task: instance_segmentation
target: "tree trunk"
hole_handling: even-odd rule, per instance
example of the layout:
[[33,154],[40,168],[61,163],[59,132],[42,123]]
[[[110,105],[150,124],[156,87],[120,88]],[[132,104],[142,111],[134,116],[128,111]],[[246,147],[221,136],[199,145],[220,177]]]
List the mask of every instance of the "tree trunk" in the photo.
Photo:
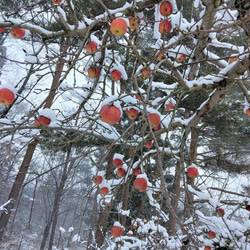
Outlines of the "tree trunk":
[[[171,194],[172,198],[171,200],[171,204],[174,210],[177,214],[179,195],[180,197],[180,192],[181,174],[181,165],[180,161],[177,161],[177,163],[175,173],[174,182],[172,186],[172,190]],[[168,232],[170,236],[175,236],[176,232],[176,218],[171,212],[169,215],[168,228]]]
[[69,148],[66,158],[65,166],[64,167],[63,172],[60,183],[59,187],[56,194],[55,193],[55,198],[53,212],[52,214],[54,215],[53,222],[52,226],[51,233],[48,250],[52,250],[52,248],[54,240],[55,231],[58,218],[58,214],[59,210],[60,201],[65,183],[67,179],[68,169],[69,155],[70,157],[71,148]]
[[[199,136],[198,132],[196,128],[192,128],[191,130],[191,134],[190,153],[190,157],[191,163],[195,162],[197,157],[197,153],[198,137]],[[185,210],[185,214],[186,218],[190,217],[192,215],[193,211],[193,194],[191,194],[187,189],[186,191],[186,195]],[[194,186],[195,178],[191,178],[187,176],[187,185],[191,185],[192,187]]]
[[[99,214],[98,226],[96,232],[96,236],[95,234],[97,246],[99,247],[103,244],[105,237],[105,236],[107,229],[106,223],[109,216],[109,213],[111,209],[108,207],[104,207],[106,208],[101,208],[101,210]],[[110,152],[108,160],[108,163],[106,173],[106,179],[109,180],[110,180],[112,176],[113,162],[113,153]]]

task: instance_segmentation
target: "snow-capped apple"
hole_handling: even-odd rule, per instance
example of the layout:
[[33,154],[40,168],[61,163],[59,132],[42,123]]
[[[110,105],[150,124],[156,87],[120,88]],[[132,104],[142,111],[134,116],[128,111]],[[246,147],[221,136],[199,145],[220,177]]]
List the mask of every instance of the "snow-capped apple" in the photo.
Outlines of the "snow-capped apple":
[[167,2],[164,1],[160,6],[160,13],[161,15],[166,17],[167,16],[171,15],[173,9],[171,3],[167,1]]
[[144,145],[146,149],[147,147],[148,149],[152,148],[153,144],[153,143],[154,142],[150,141],[148,142]]
[[100,113],[100,119],[104,122],[108,123],[108,124],[112,125],[116,124],[119,121],[121,116],[121,112],[120,108],[117,107],[113,105],[105,105],[101,108]]
[[186,55],[181,55],[180,57],[176,58],[177,63],[178,62],[182,62],[186,59]]
[[171,23],[167,20],[162,20],[159,25],[159,31],[160,33],[165,34],[169,33],[172,27]]
[[111,71],[111,78],[113,81],[117,81],[121,79],[121,72],[119,70],[115,69]]
[[126,33],[127,29],[127,22],[122,18],[118,18],[114,20],[113,20],[110,26],[110,30],[112,34],[119,37],[124,35]]
[[137,118],[139,111],[136,109],[132,108],[128,108],[127,110],[126,108],[126,112],[129,119],[133,120]]
[[143,177],[139,177],[142,175],[138,175],[133,184],[134,188],[138,190],[140,191],[138,192],[144,192],[146,190],[147,186],[147,180]]
[[43,126],[47,126],[51,123],[51,119],[47,117],[41,115],[40,117],[39,115],[39,118],[35,120],[34,125],[38,127]]
[[51,122],[55,120],[55,116],[56,116],[54,111],[48,108],[44,108],[44,109],[39,111],[39,115],[38,119],[35,120],[34,125],[38,127],[43,126],[48,126]]
[[196,167],[192,166],[188,168],[187,171],[187,175],[192,178],[193,178],[197,177],[199,173],[198,174],[198,169]]
[[6,30],[6,27],[0,27],[0,32],[2,32]]
[[88,70],[88,76],[91,78],[97,78],[100,74],[100,72],[98,68],[94,66],[91,66]]
[[129,231],[128,231],[127,235],[128,237],[132,237],[133,236],[133,232],[131,230]]
[[119,158],[115,158],[117,159],[113,159],[113,166],[117,168],[121,168],[123,165],[123,160]]
[[172,103],[168,103],[166,106],[166,110],[170,110],[174,108],[175,106],[176,105]]
[[99,175],[95,176],[94,175],[93,180],[94,184],[101,184],[103,179],[103,177]]
[[119,222],[115,222],[111,229],[111,234],[114,238],[115,236],[116,238],[121,236],[124,230],[120,223]]
[[136,176],[138,176],[141,172],[139,168],[135,169],[133,169],[133,174]]
[[11,34],[14,38],[19,39],[23,38],[25,35],[25,30],[24,30],[20,28],[13,28],[15,27],[11,28]]
[[250,107],[246,109],[246,114],[249,118],[250,117]]
[[230,64],[231,64],[239,59],[236,57],[232,57],[234,58],[230,58],[229,63]]
[[152,73],[150,70],[143,70],[141,74],[142,79],[146,80],[147,79],[151,77]]
[[134,230],[138,227],[137,226],[136,224],[133,224],[132,227]]
[[86,49],[88,53],[92,53],[96,51],[97,49],[97,43],[93,41],[90,42],[90,43],[86,45]]
[[63,0],[54,0],[54,4],[60,4],[62,1]]
[[117,175],[121,178],[126,174],[126,170],[125,169],[121,167],[121,169],[120,167],[117,171]]
[[224,213],[224,209],[220,208],[217,208],[217,212],[219,217],[223,217],[225,212]]
[[204,250],[210,250],[213,249],[209,246],[206,246],[205,245]]
[[157,60],[160,61],[166,58],[167,56],[167,54],[163,51],[161,52],[157,55]]
[[216,235],[214,232],[210,231],[208,233],[209,238],[213,239],[217,236]]
[[[159,115],[160,114],[154,113],[149,113],[148,116],[150,124],[152,128],[158,127],[161,121],[161,119]],[[148,121],[146,118],[146,123],[148,126]]]
[[14,89],[10,88],[8,84],[5,84],[0,86],[0,103],[6,106],[12,104],[14,101],[15,97],[15,93]]
[[129,28],[132,29],[136,29],[136,25],[140,26],[139,25],[140,23],[140,19],[137,17],[138,18],[130,17],[129,17]]
[[101,186],[100,191],[103,195],[107,195],[109,192],[109,188],[107,187],[102,187]]

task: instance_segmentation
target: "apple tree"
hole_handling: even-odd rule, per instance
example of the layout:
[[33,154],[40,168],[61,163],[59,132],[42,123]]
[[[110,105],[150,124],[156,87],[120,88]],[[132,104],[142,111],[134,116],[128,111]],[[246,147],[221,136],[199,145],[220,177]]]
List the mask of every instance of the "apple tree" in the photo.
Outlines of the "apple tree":
[[[20,230],[31,235],[32,243],[43,249],[80,246],[89,249],[207,249],[222,247],[229,249],[248,249],[250,225],[248,221],[250,201],[249,193],[243,192],[248,186],[248,174],[249,160],[246,156],[249,143],[245,138],[249,135],[250,98],[249,73],[250,63],[249,48],[250,6],[247,0],[226,1],[210,0],[181,1],[177,0],[125,1],[89,1],[77,0],[23,1],[3,1],[0,18],[1,60],[0,89],[1,173],[0,240],[5,247],[10,245],[12,237],[21,236]],[[39,223],[39,214],[44,217]]]

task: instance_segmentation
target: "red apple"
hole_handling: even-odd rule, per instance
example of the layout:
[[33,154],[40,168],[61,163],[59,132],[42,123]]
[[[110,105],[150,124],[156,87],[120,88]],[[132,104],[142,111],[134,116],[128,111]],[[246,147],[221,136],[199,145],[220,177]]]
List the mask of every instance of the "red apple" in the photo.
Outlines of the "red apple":
[[137,118],[139,111],[138,110],[133,108],[128,108],[130,109],[126,109],[126,112],[129,119],[133,120]]
[[93,179],[94,184],[101,184],[103,179],[103,177],[98,175],[96,176],[94,176]]
[[116,238],[121,236],[124,230],[121,226],[118,226],[114,225],[111,229],[111,234],[114,238],[115,236]]
[[115,69],[111,71],[111,78],[113,81],[117,81],[121,79],[121,72],[118,70]]
[[131,231],[130,230],[127,234],[128,237],[132,237],[133,236],[133,232]]
[[224,209],[219,208],[217,209],[218,215],[219,217],[223,217],[225,212],[224,213]]
[[140,191],[138,192],[144,192],[146,190],[147,186],[147,180],[144,178],[140,178],[139,176],[141,175],[138,175],[133,184],[134,188],[138,190]]
[[186,59],[186,55],[181,55],[180,57],[176,58],[177,63],[178,62],[181,62],[185,60]]
[[109,106],[110,105],[105,105],[101,108],[100,113],[100,119],[104,122],[109,123],[107,124],[113,125],[117,123],[120,119],[121,115],[121,109],[113,105]]
[[96,51],[97,49],[97,43],[93,41],[92,42],[86,45],[86,49],[88,53],[92,53]]
[[[142,95],[140,96],[140,95],[137,95],[136,98],[137,100],[141,101],[143,99],[144,100],[144,97]],[[141,99],[141,96],[142,96],[142,99]]]
[[209,238],[213,239],[217,236],[216,235],[214,232],[210,231],[208,233]]
[[250,211],[250,205],[248,205],[248,201],[245,201],[245,209],[248,211]]
[[148,149],[152,148],[153,144],[153,143],[154,142],[150,141],[148,142],[144,145],[146,149],[147,147]]
[[152,73],[150,70],[144,70],[143,72],[142,70],[141,76],[143,80],[145,80],[151,77]]
[[98,68],[94,66],[91,66],[88,70],[88,76],[91,78],[97,78],[100,74],[100,72]]
[[2,32],[6,30],[6,27],[0,27],[0,32]]
[[118,158],[117,158],[113,160],[113,166],[117,168],[121,168],[123,165],[123,160]]
[[63,0],[54,0],[54,4],[60,4],[62,1]]
[[246,108],[246,114],[249,118],[250,116],[250,106],[247,110]]
[[167,56],[165,52],[163,51],[164,52],[160,52],[157,57],[157,60],[160,61],[166,58]]
[[138,176],[141,172],[139,168],[137,169],[133,169],[133,174],[136,176]]
[[170,110],[174,108],[176,106],[172,103],[170,103],[166,105],[166,110]]
[[229,64],[233,64],[232,63],[238,60],[238,58],[234,57],[235,58],[230,58],[229,63]]
[[133,229],[136,229],[138,227],[136,226],[138,225],[134,224],[132,225]]
[[160,123],[158,126],[153,128],[154,131],[160,130],[162,127]]
[[50,124],[51,120],[48,118],[44,116],[40,116],[37,121],[37,118],[34,123],[34,126],[40,127],[41,126],[48,126]]
[[167,20],[162,20],[159,25],[159,32],[163,34],[166,34],[170,32],[168,31],[170,31],[172,27],[171,23]]
[[198,169],[195,167],[189,167],[187,170],[187,175],[192,178],[193,178],[197,177],[199,173],[198,174]]
[[109,191],[108,187],[102,187],[100,190],[100,191],[103,195],[107,195]]
[[137,16],[137,18],[132,17],[129,17],[129,28],[132,29],[136,29],[137,24],[139,27],[140,21],[140,20]]
[[160,6],[160,13],[161,15],[166,17],[167,16],[171,15],[173,9],[171,3],[167,1],[168,2],[163,2]]
[[24,30],[20,28],[11,28],[11,34],[14,38],[19,39],[23,38],[25,35],[25,30]]
[[112,22],[110,26],[110,30],[112,34],[119,37],[124,35],[126,33],[127,29],[127,24],[125,20],[121,18],[118,18],[113,21]]
[[206,246],[205,245],[204,250],[210,250],[213,249],[209,246]]
[[0,88],[0,103],[6,106],[11,104],[13,103],[15,98],[15,94],[10,89],[6,88]]
[[125,169],[121,167],[121,169],[120,167],[117,171],[117,175],[121,178],[126,174],[126,170]]
[[[158,127],[161,121],[161,120],[160,116],[156,113],[149,113],[148,115],[149,121],[150,123],[152,128]],[[148,121],[146,118],[146,123],[148,126]]]

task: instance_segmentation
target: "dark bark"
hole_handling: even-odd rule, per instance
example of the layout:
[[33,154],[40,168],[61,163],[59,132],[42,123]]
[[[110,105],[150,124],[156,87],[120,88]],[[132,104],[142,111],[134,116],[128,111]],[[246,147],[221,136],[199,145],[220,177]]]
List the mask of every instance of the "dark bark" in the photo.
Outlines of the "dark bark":
[[[172,186],[171,199],[171,204],[173,208],[176,212],[177,214],[178,206],[178,202],[180,194],[180,190],[181,174],[181,166],[180,161],[177,161],[175,173],[174,182]],[[171,212],[169,215],[168,228],[168,232],[170,236],[175,236],[176,234],[176,218]]]

